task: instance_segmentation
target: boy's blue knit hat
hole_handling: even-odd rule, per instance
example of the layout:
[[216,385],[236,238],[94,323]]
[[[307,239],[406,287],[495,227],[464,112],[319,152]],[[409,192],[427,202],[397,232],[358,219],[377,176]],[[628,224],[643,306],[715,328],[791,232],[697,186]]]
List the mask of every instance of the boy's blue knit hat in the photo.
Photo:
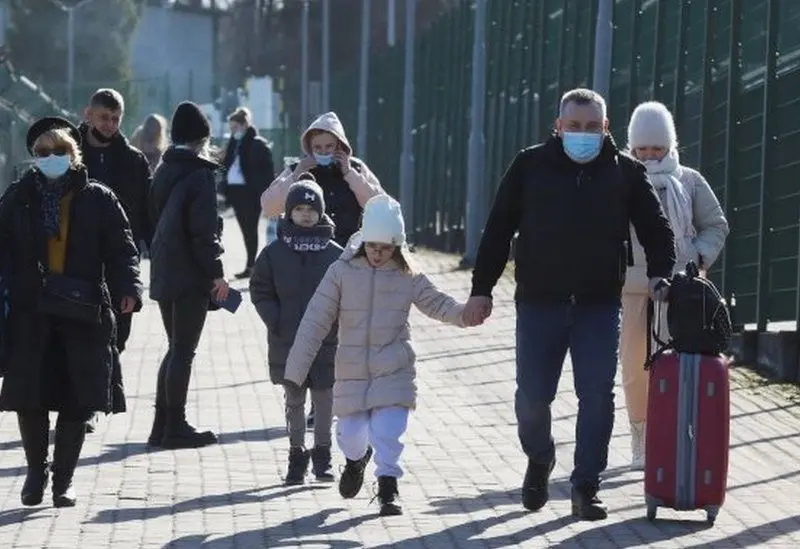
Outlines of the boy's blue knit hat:
[[290,219],[292,210],[299,205],[310,205],[317,213],[321,219],[325,213],[325,205],[323,192],[320,186],[316,182],[312,174],[308,173],[302,173],[298,180],[289,187],[285,204],[285,216]]

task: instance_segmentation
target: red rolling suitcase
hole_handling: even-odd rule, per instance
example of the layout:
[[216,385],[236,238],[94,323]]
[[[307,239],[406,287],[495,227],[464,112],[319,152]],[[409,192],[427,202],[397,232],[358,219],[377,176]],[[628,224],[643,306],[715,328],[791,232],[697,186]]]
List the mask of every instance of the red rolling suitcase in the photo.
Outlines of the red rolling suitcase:
[[[720,508],[724,503],[727,483],[729,448],[730,404],[728,364],[724,357],[667,351],[655,358],[650,367],[648,411],[645,440],[645,493],[648,520],[655,520],[658,506],[682,511],[701,509],[706,510],[708,523],[713,524]],[[660,307],[656,306],[656,325],[660,324]]]

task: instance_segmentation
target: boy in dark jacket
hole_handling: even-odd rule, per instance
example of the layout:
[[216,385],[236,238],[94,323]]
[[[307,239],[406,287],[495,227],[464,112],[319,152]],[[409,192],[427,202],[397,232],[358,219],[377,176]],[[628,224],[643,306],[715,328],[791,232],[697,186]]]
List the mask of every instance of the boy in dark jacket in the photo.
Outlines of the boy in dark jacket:
[[[286,359],[307,305],[328,268],[342,253],[342,248],[333,241],[334,224],[325,213],[325,205],[322,191],[312,175],[305,173],[290,187],[285,204],[285,212],[279,221],[276,240],[262,250],[256,261],[250,283],[250,296],[268,331],[268,360],[271,382],[283,385]],[[290,441],[289,465],[285,481],[287,485],[303,484],[310,460],[317,480],[330,482],[334,480],[331,462],[332,390],[334,379],[334,359],[337,343],[335,326],[324,341],[303,387],[285,385],[287,427]],[[314,446],[310,453],[305,447],[305,402],[307,388],[311,391],[312,403],[315,411]]]

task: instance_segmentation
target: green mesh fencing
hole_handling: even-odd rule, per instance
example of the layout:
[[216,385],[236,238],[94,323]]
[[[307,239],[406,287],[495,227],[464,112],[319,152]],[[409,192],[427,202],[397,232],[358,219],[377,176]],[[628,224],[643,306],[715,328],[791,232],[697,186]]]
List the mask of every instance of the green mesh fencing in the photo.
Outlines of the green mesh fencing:
[[[619,145],[625,145],[629,113],[641,101],[660,100],[675,112],[683,163],[702,171],[725,207],[732,229],[726,249],[709,274],[728,296],[737,298],[737,322],[759,324],[796,319],[800,310],[800,222],[800,180],[796,175],[800,145],[800,93],[800,3],[784,0],[615,0],[611,82],[608,101],[611,130]],[[572,87],[592,85],[596,2],[564,0],[489,0],[487,23],[487,78],[485,102],[486,172],[482,176],[487,208],[505,167],[518,149],[544,139],[552,130],[560,95]],[[474,2],[463,1],[428,28],[417,29],[413,127],[415,204],[412,237],[418,243],[451,252],[463,252]],[[370,58],[367,160],[388,191],[398,197],[402,118],[404,44],[399,44]],[[355,58],[351,68],[332,77],[332,103],[352,135],[357,127],[359,64]]]

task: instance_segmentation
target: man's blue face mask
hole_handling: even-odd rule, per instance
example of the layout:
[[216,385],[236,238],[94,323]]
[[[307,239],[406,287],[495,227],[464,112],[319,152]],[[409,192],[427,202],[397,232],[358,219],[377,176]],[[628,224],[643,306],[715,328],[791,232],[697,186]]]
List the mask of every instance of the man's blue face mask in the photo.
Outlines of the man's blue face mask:
[[570,159],[577,163],[583,164],[593,161],[599,154],[602,147],[604,137],[603,133],[569,132],[564,131],[562,137],[563,147],[565,152]]

